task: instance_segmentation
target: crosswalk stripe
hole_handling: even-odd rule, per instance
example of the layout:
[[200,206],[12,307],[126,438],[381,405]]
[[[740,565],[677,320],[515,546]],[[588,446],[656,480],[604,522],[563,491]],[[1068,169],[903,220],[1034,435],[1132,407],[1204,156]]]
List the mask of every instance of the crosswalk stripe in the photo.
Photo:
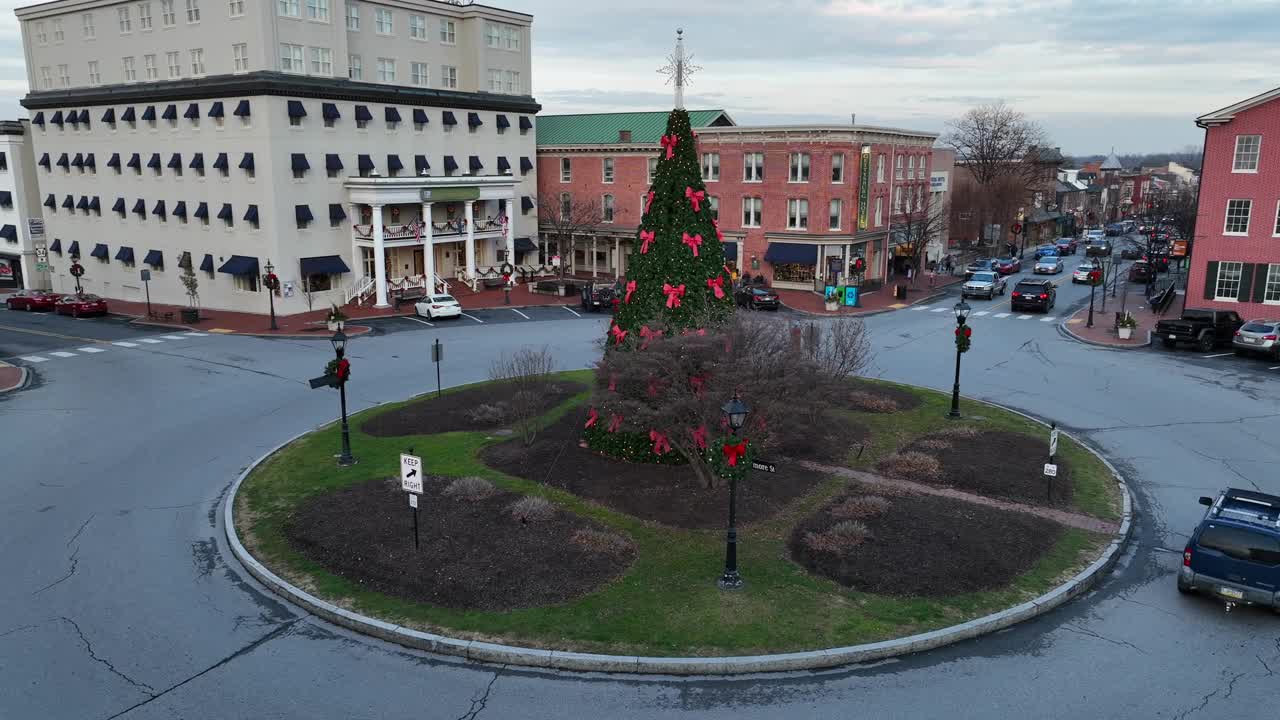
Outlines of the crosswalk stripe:
[[931,306],[927,305],[917,306],[911,308],[912,310],[917,311],[922,311],[931,309]]
[[39,363],[47,361],[47,358],[42,357],[32,355],[34,356],[24,356],[20,357],[20,359],[30,363]]
[[1030,319],[1033,317],[1030,315],[1021,315],[1016,318],[1019,320],[1025,320]]
[[166,335],[161,337],[168,340],[180,340],[185,339],[181,336],[175,335]]
[[101,348],[93,347],[83,347],[78,349],[78,351],[88,354],[92,354],[104,352],[105,350]]
[[76,353],[61,351],[56,351],[54,352],[50,352],[49,354],[55,357],[62,358],[66,358],[75,357]]
[[208,335],[206,333],[190,332],[182,333],[182,335],[189,337],[204,337]]
[[112,343],[113,345],[131,348],[139,346],[135,343],[124,341],[118,341]]
[[1047,316],[1049,317],[1044,317],[1039,321],[1044,322],[1053,322],[1057,320],[1057,318],[1052,316]]
[[1009,317],[1012,313],[998,313],[994,316],[1001,319]]
[[938,308],[934,308],[930,311],[936,313],[940,312],[944,312],[948,311],[948,308],[944,307],[940,307]]
[[980,311],[973,313],[976,316],[985,316],[990,314],[990,311]]
[[148,338],[143,338],[139,340],[143,343],[152,344],[159,344],[165,341],[161,340]]

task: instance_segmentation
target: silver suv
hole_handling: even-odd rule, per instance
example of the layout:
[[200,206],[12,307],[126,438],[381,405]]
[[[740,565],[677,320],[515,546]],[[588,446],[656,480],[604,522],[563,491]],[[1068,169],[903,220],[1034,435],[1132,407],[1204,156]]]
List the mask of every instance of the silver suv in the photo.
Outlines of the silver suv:
[[962,297],[984,297],[992,300],[997,294],[1004,295],[1006,288],[1006,279],[997,272],[985,271],[973,273],[972,277],[962,285]]
[[1260,354],[1276,361],[1280,361],[1280,321],[1272,320],[1251,320],[1243,325],[1234,335],[1232,344],[1236,355]]

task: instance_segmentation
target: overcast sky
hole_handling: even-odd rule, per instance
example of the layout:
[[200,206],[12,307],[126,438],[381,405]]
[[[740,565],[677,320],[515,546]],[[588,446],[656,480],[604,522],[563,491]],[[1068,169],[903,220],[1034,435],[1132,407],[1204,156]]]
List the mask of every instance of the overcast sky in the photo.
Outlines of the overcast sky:
[[[670,109],[671,94],[656,71],[673,48],[675,27],[684,27],[688,48],[701,68],[685,98],[688,108],[725,108],[740,124],[846,122],[856,112],[858,122],[937,131],[971,105],[1003,99],[1041,122],[1066,154],[1104,153],[1113,145],[1120,154],[1177,150],[1203,141],[1193,117],[1280,85],[1280,5],[1274,0],[1009,0],[651,0],[641,3],[552,0],[492,0],[489,4],[534,14],[533,93],[547,113]],[[23,3],[0,1],[0,119],[26,114],[17,102],[28,90],[13,7]]]

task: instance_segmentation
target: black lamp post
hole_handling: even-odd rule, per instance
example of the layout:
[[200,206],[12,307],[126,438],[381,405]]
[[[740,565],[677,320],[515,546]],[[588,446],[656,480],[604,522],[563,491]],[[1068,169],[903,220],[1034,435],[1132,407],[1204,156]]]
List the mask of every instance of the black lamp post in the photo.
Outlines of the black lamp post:
[[961,416],[959,407],[960,391],[959,385],[962,349],[961,348],[962,340],[965,336],[967,317],[971,309],[963,299],[953,307],[957,323],[956,336],[957,343],[954,381],[951,407],[949,417],[957,418]]
[[265,272],[263,279],[268,291],[270,314],[270,330],[277,330],[278,328],[274,311],[274,293],[278,286],[278,281],[273,273],[274,267],[268,258],[265,268]]
[[[736,498],[736,472],[729,472],[729,515],[726,542],[725,570],[718,582],[720,589],[736,589],[741,587],[743,583],[737,567]],[[750,409],[735,393],[734,397],[720,408],[736,440],[738,432],[745,424]]]
[[[1101,276],[1103,271],[1096,269],[1090,271],[1089,277],[1090,287],[1090,302],[1088,318],[1086,327],[1091,328],[1094,326],[1094,311],[1095,293],[1098,282],[1098,276]],[[1104,295],[1105,298],[1105,290]]]
[[[356,460],[352,457],[350,442],[345,395],[346,372],[339,370],[339,375],[337,382],[340,393],[342,449],[338,459],[338,466],[349,466],[355,464]],[[331,342],[334,348],[337,361],[340,366],[343,362],[345,353],[345,344],[348,336],[340,329],[331,337]]]

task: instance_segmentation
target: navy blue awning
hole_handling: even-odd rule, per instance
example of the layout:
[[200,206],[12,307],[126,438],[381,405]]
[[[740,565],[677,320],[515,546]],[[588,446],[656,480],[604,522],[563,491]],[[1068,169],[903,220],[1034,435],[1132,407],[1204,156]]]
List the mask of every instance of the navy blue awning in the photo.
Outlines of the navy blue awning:
[[450,111],[442,111],[442,123],[446,125],[457,125],[456,120],[453,113]]
[[130,160],[126,163],[127,167],[134,169],[141,169],[141,161],[139,153],[133,153],[130,158]]
[[183,115],[185,119],[195,120],[199,118],[199,109],[197,103],[190,103]]
[[528,130],[532,129],[532,123],[530,119],[526,116],[520,116],[519,121],[519,126],[522,131]]
[[446,155],[444,158],[444,168],[446,172],[452,172],[457,170],[458,166],[456,162],[453,157]]
[[811,265],[817,265],[817,245],[779,242],[769,242],[765,256],[765,260],[772,263],[785,263]]
[[228,158],[226,153],[219,153],[215,159],[212,166],[214,169],[221,170],[227,169],[228,165]]
[[483,169],[483,165],[478,156],[469,156],[469,171],[474,174],[482,170]]
[[208,113],[208,117],[215,118],[219,118],[224,116],[224,109],[222,101],[214,101],[211,105]]
[[158,200],[152,210],[152,214],[159,217],[164,218],[166,217],[166,205],[164,200]]
[[60,167],[65,169],[69,169],[69,157],[67,153],[62,153],[56,163]]
[[171,169],[181,169],[182,165],[182,161],[179,153],[174,153],[171,157],[170,161],[168,162],[167,167]]
[[186,201],[177,201],[173,208],[172,213],[175,217],[186,218],[187,214]]
[[403,169],[403,164],[398,155],[392,154],[387,155],[387,169],[389,174],[397,172]]
[[249,117],[251,113],[250,101],[246,100],[240,100],[233,114],[238,117]]
[[115,112],[114,108],[107,108],[101,118],[102,122],[112,123],[116,123],[115,116]]
[[255,224],[259,222],[259,217],[258,206],[254,204],[249,205],[243,218],[246,221]]
[[520,162],[520,166],[522,174],[526,174],[533,169],[533,164],[529,157],[521,157]]
[[89,116],[89,112],[86,108],[79,111],[79,123],[88,126],[90,122]]
[[216,217],[221,220],[227,221],[229,222],[233,220],[233,212],[231,204],[227,203],[224,203],[218,213]]
[[78,115],[78,111],[74,110],[66,111],[66,121],[71,124],[78,125],[79,121]]
[[474,112],[468,112],[468,125],[471,127],[478,127],[482,125],[482,122],[478,114]]
[[6,224],[0,227],[0,238],[10,242],[17,242],[17,232],[15,226],[11,224]]
[[496,117],[496,127],[500,129],[505,129],[510,127],[510,125],[506,115],[502,114],[498,114]]
[[62,206],[65,209],[75,209],[75,201],[73,195],[69,194],[65,196]]
[[118,250],[115,256],[115,260],[121,261],[127,263],[134,263],[134,252],[132,248],[128,246],[121,246]]
[[143,112],[141,119],[145,121],[153,121],[156,119],[156,115],[154,106],[147,106]]
[[38,125],[43,127],[45,124],[45,119],[43,111],[37,112],[32,121],[33,124]]
[[258,274],[258,259],[255,257],[232,255],[222,266],[218,268],[218,272],[241,276]]
[[49,170],[51,166],[50,157],[48,153],[43,153],[39,161],[38,160],[38,165],[43,166],[47,170]]
[[79,200],[76,204],[76,209],[81,210],[88,211],[89,207],[89,200],[87,196],[81,196]]
[[413,112],[414,124],[429,124],[429,118],[425,109],[419,108],[414,108]]
[[52,209],[56,209],[57,205],[56,197],[53,193],[49,193],[46,197],[45,201],[43,202],[43,206]]
[[124,214],[126,210],[126,205],[124,197],[118,197],[114,204],[113,203],[112,211],[117,213]]
[[534,208],[534,202],[530,196],[523,196],[521,200],[522,211],[527,212]]
[[306,158],[305,154],[301,153],[293,153],[291,156],[291,169],[297,171],[305,171],[310,169],[310,165]]
[[401,122],[401,117],[397,108],[390,106],[386,106],[384,109],[384,120],[388,123],[397,123]]
[[153,153],[146,166],[150,169],[160,169],[162,165],[161,157],[159,153]]
[[107,162],[107,166],[119,170],[120,168],[120,157],[119,153],[113,153],[111,157]]
[[338,203],[329,205],[329,215],[331,223],[337,223],[346,219],[346,214],[342,204]]
[[207,202],[199,202],[193,215],[198,219],[203,219],[208,217],[208,207]]
[[94,153],[86,153],[84,160],[84,166],[92,169],[96,170],[96,162]]
[[50,122],[57,125],[62,126],[64,122],[63,117],[63,111],[55,111],[51,117]]
[[340,274],[350,272],[349,268],[339,255],[331,255],[329,256],[309,257],[300,259],[300,271],[303,276],[322,274]]
[[289,100],[287,103],[287,110],[289,118],[298,118],[305,117],[307,114],[304,106],[302,102],[297,100]]
[[497,168],[500,173],[509,173],[511,169],[509,162],[505,156],[499,156],[497,159]]
[[414,159],[415,167],[415,173],[421,174],[430,169],[430,165],[425,155],[417,154]]
[[368,109],[368,107],[364,105],[356,105],[354,111],[356,121],[362,121],[366,122],[372,120],[372,115]]
[[322,103],[322,117],[326,120],[336,120],[341,118],[340,113],[335,103]]
[[100,200],[98,196],[93,196],[90,200],[88,206],[90,210],[96,212],[100,212]]
[[536,251],[537,247],[530,238],[525,237],[514,238],[514,250],[517,252],[525,252]]
[[72,241],[68,247],[68,254],[74,258],[80,256],[80,250],[78,241]]
[[132,212],[139,215],[145,216],[146,213],[145,202],[143,199],[137,199],[132,209]]
[[90,255],[95,258],[106,259],[109,257],[109,250],[107,245],[103,243],[97,243]]
[[735,242],[723,242],[722,245],[724,257],[728,260],[732,261],[736,261],[738,257],[738,244]]
[[203,153],[195,153],[192,157],[189,164],[189,168],[194,169],[204,169],[204,162]]
[[61,240],[57,238],[55,238],[52,243],[49,247],[49,251],[61,254],[62,253]]
[[339,171],[343,169],[343,164],[338,154],[326,154],[326,170],[333,171]]
[[83,168],[84,164],[83,155],[82,153],[76,153],[71,161],[71,165],[78,168]]
[[11,207],[13,203],[11,191],[0,191],[0,207],[4,207],[6,208]]
[[162,251],[156,250],[149,250],[143,261],[146,264],[156,268],[164,266],[164,264]]
[[162,113],[161,118],[167,120],[176,120],[177,118],[176,104],[169,104]]
[[238,167],[247,171],[254,171],[254,157],[252,152],[245,152]]
[[129,106],[121,113],[120,120],[132,123],[136,120],[135,110],[133,106]]
[[304,224],[313,221],[314,217],[308,205],[295,205],[295,218],[297,223]]
[[358,155],[358,167],[361,172],[373,171],[374,165],[369,155],[360,154],[362,155]]
[[203,259],[199,268],[202,271],[211,273],[214,272],[214,262],[212,254],[205,254]]

